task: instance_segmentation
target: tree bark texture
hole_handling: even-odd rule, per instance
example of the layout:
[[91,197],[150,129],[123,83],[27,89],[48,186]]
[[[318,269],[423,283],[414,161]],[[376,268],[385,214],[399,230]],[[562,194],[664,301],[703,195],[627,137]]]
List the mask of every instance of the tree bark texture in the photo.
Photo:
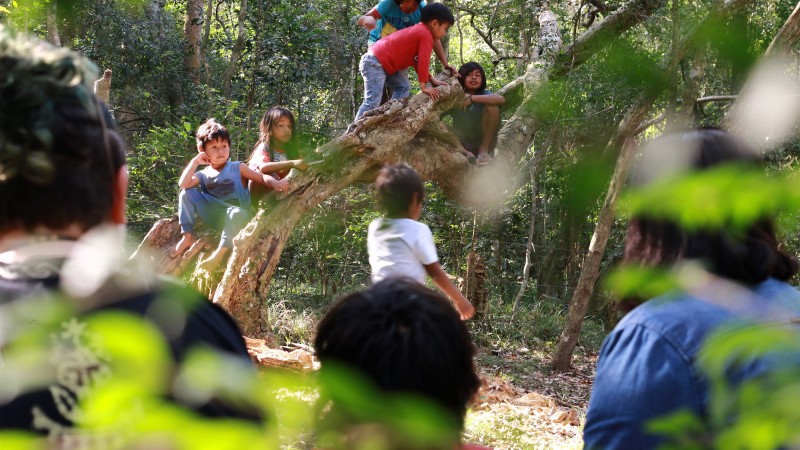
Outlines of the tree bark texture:
[[46,22],[47,38],[48,42],[57,47],[61,47],[61,41],[57,25],[57,0],[49,0],[46,10]]
[[479,318],[487,317],[489,308],[488,299],[488,292],[486,286],[486,273],[484,260],[480,255],[475,252],[470,252],[467,256],[467,272],[465,278],[465,297],[472,303],[475,308],[475,316]]
[[[557,349],[552,358],[552,366],[559,371],[565,371],[569,369],[589,303],[599,276],[601,263],[614,219],[617,200],[625,181],[620,175],[627,176],[633,162],[633,157],[626,154],[633,149],[625,142],[633,137],[640,124],[644,121],[654,102],[667,86],[661,85],[645,90],[640,96],[636,103],[627,113],[605,150],[612,151],[621,148],[606,198],[600,212],[588,251],[584,258],[579,279],[570,302],[567,319],[567,324],[560,337]],[[680,42],[672,44],[674,51],[667,55],[661,65],[665,71],[674,71],[679,61],[684,58],[691,48],[702,44],[699,40],[711,20],[721,17],[726,17],[754,0],[732,0],[726,2],[717,10],[713,11]]]
[[236,41],[233,46],[229,63],[222,76],[223,93],[226,98],[231,99],[231,85],[232,79],[238,67],[245,41],[246,25],[247,0],[240,0],[240,8],[238,18],[238,28]]
[[594,24],[559,55],[553,70],[553,75],[564,75],[573,67],[583,63],[607,45],[611,40],[640,23],[654,12],[664,6],[667,0],[632,0],[623,5],[603,20]]
[[184,34],[186,47],[185,51],[184,66],[187,74],[191,80],[195,83],[199,81],[199,71],[201,64],[201,48],[203,27],[202,26],[202,18],[204,6],[203,0],[187,0],[187,5],[186,18],[184,26]]

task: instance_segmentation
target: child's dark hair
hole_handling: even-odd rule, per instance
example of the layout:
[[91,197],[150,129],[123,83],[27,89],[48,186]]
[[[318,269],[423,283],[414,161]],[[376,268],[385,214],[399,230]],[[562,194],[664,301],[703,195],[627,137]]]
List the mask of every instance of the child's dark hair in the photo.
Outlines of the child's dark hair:
[[479,70],[482,78],[481,86],[478,89],[479,92],[486,89],[487,81],[485,72],[483,68],[479,63],[475,62],[467,62],[461,66],[458,70],[459,76],[459,81],[462,87],[466,93],[465,80],[467,75],[475,70]]
[[349,295],[335,304],[320,321],[314,345],[323,370],[331,362],[344,364],[361,372],[384,392],[416,394],[434,402],[453,415],[456,425],[462,429],[468,403],[480,386],[473,361],[475,349],[466,327],[451,304],[444,297],[412,280],[403,278],[389,278],[374,285],[366,290]]
[[[251,155],[251,159],[261,143],[268,144],[269,140],[271,127],[281,118],[287,118],[290,122],[291,127],[294,129],[295,125],[295,118],[292,112],[288,109],[284,107],[274,106],[266,111],[259,124],[259,140],[256,144]],[[299,158],[299,153],[293,142],[290,142],[288,146],[285,150],[289,159],[295,159]],[[294,141],[294,131],[291,138]],[[274,154],[271,159],[274,160]]]
[[450,9],[445,5],[441,3],[428,3],[421,11],[421,22],[426,24],[436,19],[440,23],[448,23],[452,26],[455,21],[454,17]]
[[424,198],[424,185],[418,173],[411,167],[404,163],[400,163],[383,167],[375,181],[377,202],[380,208],[391,218],[401,218],[406,216],[416,193],[420,203]]
[[[403,1],[404,0],[394,0],[394,3],[399,6]],[[415,0],[418,5],[423,1],[421,0]]]
[[219,139],[225,140],[230,146],[231,142],[230,134],[225,126],[217,122],[215,118],[210,118],[199,127],[196,133],[197,148],[204,149],[206,144],[209,142]]
[[124,143],[115,130],[110,113],[94,94],[90,85],[97,77],[97,69],[91,62],[75,52],[14,35],[0,24],[0,59],[4,62],[0,74],[0,185],[0,234],[17,229],[32,230],[42,226],[51,230],[61,230],[75,224],[86,230],[107,221],[113,208],[113,193],[119,171],[125,164]]

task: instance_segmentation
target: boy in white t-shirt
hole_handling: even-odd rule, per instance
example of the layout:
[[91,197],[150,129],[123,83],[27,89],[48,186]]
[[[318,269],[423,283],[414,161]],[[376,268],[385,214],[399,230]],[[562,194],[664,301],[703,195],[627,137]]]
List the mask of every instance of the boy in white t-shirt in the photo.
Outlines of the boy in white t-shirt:
[[370,225],[368,231],[368,250],[372,282],[376,283],[390,277],[405,277],[415,280],[421,284],[425,285],[425,274],[429,275],[434,282],[454,303],[463,321],[471,318],[474,313],[474,307],[455,286],[439,264],[438,257],[431,232],[428,226],[417,221],[420,217],[424,195],[424,186],[421,179],[414,169],[404,163],[383,167],[376,181],[377,200],[386,217],[375,219]]

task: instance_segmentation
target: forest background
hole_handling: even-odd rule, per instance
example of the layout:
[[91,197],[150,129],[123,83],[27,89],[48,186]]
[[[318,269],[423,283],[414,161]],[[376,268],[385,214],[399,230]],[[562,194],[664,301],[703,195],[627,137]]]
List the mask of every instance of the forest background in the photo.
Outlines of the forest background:
[[[469,268],[480,273],[488,306],[483,316],[469,324],[481,351],[481,364],[522,385],[533,370],[544,371],[567,324],[569,311],[621,148],[612,146],[621,125],[646,95],[652,97],[632,136],[644,141],[676,126],[720,124],[755,66],[796,6],[795,1],[638,0],[624,1],[460,0],[447,2],[457,19],[445,42],[451,65],[475,60],[485,66],[491,91],[503,90],[510,99],[502,114],[507,121],[519,106],[529,110],[537,125],[531,142],[514,171],[502,201],[479,205],[450,199],[435,183],[430,183],[421,221],[431,226],[444,269],[463,281]],[[103,69],[113,69],[110,103],[129,146],[128,160],[131,183],[128,206],[131,251],[157,220],[176,214],[179,173],[196,151],[192,132],[207,118],[216,117],[232,131],[231,160],[246,160],[257,140],[259,119],[270,106],[283,105],[295,112],[302,155],[318,161],[316,150],[346,131],[362,98],[358,61],[366,46],[366,32],[356,26],[355,19],[375,5],[366,1],[240,0],[77,0],[0,0],[0,18],[18,29],[82,52]],[[377,216],[369,183],[356,183],[323,200],[299,221],[280,257],[267,299],[270,332],[281,342],[309,343],[317,320],[333,300],[369,284],[366,225]],[[557,58],[534,95],[519,96],[521,80],[547,49],[540,20],[544,12],[552,12],[564,50],[588,30],[624,9],[640,8],[629,27],[607,35],[586,60]],[[605,334],[617,320],[613,298],[603,286],[592,290],[577,344],[577,366],[591,360]],[[772,172],[789,172],[796,168],[800,147],[792,134],[769,147],[768,160]],[[602,278],[622,256],[622,226],[613,226],[597,270]],[[800,254],[797,217],[786,214],[779,230],[792,254]],[[695,41],[690,50],[681,50],[687,35]],[[470,254],[482,258],[478,269],[469,263]]]

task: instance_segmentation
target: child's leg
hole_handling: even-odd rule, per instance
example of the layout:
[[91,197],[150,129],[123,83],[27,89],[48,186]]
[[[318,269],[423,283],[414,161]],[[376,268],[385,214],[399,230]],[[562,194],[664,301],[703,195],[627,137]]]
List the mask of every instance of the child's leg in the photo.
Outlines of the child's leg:
[[233,248],[233,240],[242,228],[247,225],[251,217],[249,212],[239,207],[229,206],[226,211],[226,221],[222,229],[219,247],[224,248]]
[[209,257],[198,264],[198,266],[208,271],[212,271],[218,267],[222,263],[228,252],[230,248],[224,247],[218,247]]
[[500,121],[500,108],[495,105],[484,105],[481,117],[482,138],[478,150],[478,162],[487,162],[491,160],[490,154],[493,152]]
[[180,255],[190,248],[193,243],[194,243],[195,239],[192,233],[183,233],[182,237],[176,246],[174,250],[170,253],[170,257],[174,258]]
[[409,97],[411,88],[408,76],[408,67],[392,75],[386,77],[385,83],[392,91],[392,99],[405,98]]
[[356,121],[366,112],[379,106],[386,77],[386,73],[376,57],[368,53],[363,55],[360,61],[359,68],[361,74],[364,80],[364,100],[357,113]]
[[212,270],[220,265],[233,245],[233,239],[238,233],[248,222],[250,218],[250,214],[245,210],[239,207],[229,206],[226,211],[226,220],[222,230],[220,242],[218,248],[205,260],[198,265],[208,270]]
[[195,220],[197,213],[198,205],[203,203],[202,193],[195,189],[182,189],[179,195],[178,214],[182,237],[171,254],[170,257],[175,257],[181,254],[189,248],[195,240],[193,235]]

